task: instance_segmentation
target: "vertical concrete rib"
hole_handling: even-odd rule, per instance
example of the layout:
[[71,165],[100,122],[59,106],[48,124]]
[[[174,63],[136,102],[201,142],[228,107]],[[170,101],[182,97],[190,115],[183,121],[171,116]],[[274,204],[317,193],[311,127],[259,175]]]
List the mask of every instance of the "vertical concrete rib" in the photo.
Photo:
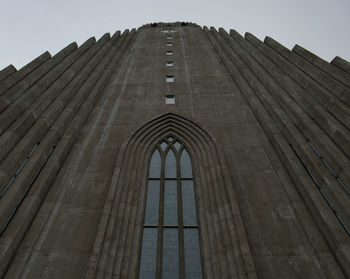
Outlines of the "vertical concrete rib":
[[[93,55],[98,64],[89,77],[89,82],[84,84],[79,90],[77,94],[61,114],[56,124],[51,127],[48,134],[45,136],[43,141],[48,140],[47,142],[42,144],[48,146],[57,145],[54,153],[50,158],[43,172],[34,183],[31,190],[19,209],[17,213],[20,217],[13,222],[5,232],[6,236],[12,236],[8,246],[7,253],[13,253],[13,249],[18,245],[26,229],[19,230],[18,227],[27,228],[31,221],[34,217],[38,209],[58,171],[74,143],[85,121],[93,108],[116,65],[115,55],[117,50],[113,45],[119,36],[119,31],[106,45],[108,51],[107,55]],[[14,236],[11,230],[17,231],[21,235]],[[1,271],[4,271],[7,267],[3,264]],[[99,54],[105,54],[101,50]],[[25,223],[21,220],[29,220]]]
[[[337,259],[341,261],[343,269],[348,263],[350,260],[343,256],[346,248],[344,233],[338,232],[337,224],[325,205],[324,201],[320,200],[320,197],[316,190],[309,187],[310,183],[310,179],[304,178],[306,174],[302,174],[302,167],[296,163],[290,163],[296,160],[292,159],[291,152],[287,142],[285,140],[274,127],[273,123],[276,122],[268,115],[274,110],[268,109],[269,114],[266,114],[265,109],[259,109],[259,99],[263,101],[267,104],[266,101],[269,94],[261,92],[261,89],[256,88],[256,93],[260,92],[264,94],[258,94],[258,99],[253,95],[251,89],[245,85],[245,82],[240,78],[241,74],[235,69],[236,65],[248,82],[253,88],[260,83],[256,82],[254,77],[245,68],[247,67],[238,59],[242,59],[242,54],[238,56],[227,48],[226,49],[231,58],[234,63],[228,63],[224,55],[222,55],[214,42],[214,46],[220,55],[232,76],[244,93],[243,94],[249,103],[254,113],[264,129],[267,131],[266,135],[269,139],[279,155],[282,155],[282,161],[287,164],[287,170],[295,170],[299,169],[299,173],[295,175],[292,173],[292,178],[295,182],[297,186],[303,185],[304,188],[297,187],[299,191],[305,192],[307,188],[306,196],[303,195],[304,198],[309,195],[313,197],[310,202],[306,202],[306,204],[313,214],[313,216],[319,216],[321,211],[324,218],[321,223],[317,222],[320,230],[327,240],[328,244],[331,244],[331,249],[335,254]],[[230,44],[233,50],[237,51],[238,44]],[[285,154],[291,154],[285,160]],[[327,263],[328,259],[321,256]],[[329,233],[326,232],[330,229]],[[318,209],[312,209],[313,207]]]
[[[292,50],[295,53],[307,61],[312,64],[320,70],[339,82],[344,86],[349,88],[350,86],[350,75],[324,60],[302,47],[298,45],[295,45]],[[339,86],[331,80],[329,86],[330,86],[329,90],[331,91],[335,89]],[[318,82],[325,82],[322,78],[325,76],[323,75],[319,77],[318,78],[317,74],[313,76],[317,79]],[[305,71],[309,71],[306,68]],[[307,73],[312,73],[313,71],[309,72]]]
[[[42,113],[55,99],[58,94],[70,83],[82,66],[79,62],[85,56],[82,56],[94,43],[96,39],[92,38],[87,41],[75,52],[69,57],[70,63],[74,63],[70,68],[66,69],[64,73],[41,94],[38,98],[34,99],[34,102],[29,109],[10,126],[7,131],[0,136],[0,142],[2,146],[0,153],[0,158],[3,162],[0,164],[1,168],[0,177],[0,186],[2,190],[5,184],[6,186],[6,178],[4,178],[5,173],[8,172],[13,174],[25,157],[30,151],[36,143],[40,142],[40,137],[37,136],[37,131],[36,129],[29,131],[32,128],[32,124],[41,125],[36,122]],[[8,155],[11,149],[16,146],[17,151],[13,151],[16,155]],[[6,160],[10,162],[10,165],[3,164]],[[23,138],[23,137],[28,131],[30,134]],[[30,101],[32,96],[27,95]],[[23,155],[18,155],[18,153],[19,152]],[[20,141],[20,145],[16,144]],[[4,158],[7,154],[7,159]]]
[[0,108],[0,113],[5,109],[17,99],[21,97],[24,92],[31,86],[37,83],[39,80],[50,72],[50,70],[60,63],[66,56],[76,49],[76,44],[72,43],[62,50],[49,60],[44,63],[37,68],[32,72],[5,92],[3,94],[1,97]]
[[[267,59],[259,59],[263,57],[246,43],[245,46],[247,51],[250,50],[250,55],[260,63],[260,66],[258,64],[252,64],[251,69],[256,72],[256,75],[259,75],[259,79],[277,99],[279,104],[282,104],[281,108],[284,109],[292,120],[291,125],[286,122],[282,125],[290,130],[289,135],[290,140],[294,138],[302,151],[309,160],[309,162],[313,169],[314,173],[317,172],[318,176],[317,178],[322,184],[327,195],[331,199],[334,206],[340,213],[348,227],[350,224],[350,216],[346,209],[350,199],[344,193],[343,189],[341,189],[335,179],[330,180],[322,175],[328,172],[327,167],[323,164],[312,150],[307,145],[305,137],[305,134],[317,135],[318,139],[324,137],[327,141],[326,134],[315,126],[313,130],[311,125],[307,125],[314,116],[312,113],[312,108],[304,107],[301,105],[307,100],[300,99],[299,104],[304,111],[304,112],[296,105],[293,106],[293,99],[290,99],[285,93],[289,93],[292,97],[298,90],[296,84],[289,84],[287,79],[281,79],[278,86],[277,81],[284,76],[280,75],[276,75],[277,69],[272,70],[274,65]],[[258,74],[256,71],[261,65],[265,69],[265,73]],[[245,41],[237,35],[236,38],[242,45]],[[313,117],[309,120],[305,114],[308,112]],[[345,158],[343,168],[348,163],[348,159]],[[328,132],[331,128],[327,127],[323,129]],[[348,178],[345,173],[344,179],[348,182]],[[331,122],[332,119],[328,116],[327,121]],[[247,35],[252,42],[252,35]],[[301,129],[301,134],[296,131]],[[267,75],[271,74],[272,79]],[[293,123],[294,122],[295,128],[293,128]],[[275,84],[275,89],[272,85]],[[295,122],[294,116],[297,120]]]
[[[250,34],[246,34],[246,38],[254,48],[253,48],[246,44],[247,49],[256,49],[253,53],[257,53],[254,57],[276,81],[298,104],[304,111],[306,113],[323,129],[338,146],[349,158],[350,154],[350,144],[349,140],[350,136],[350,123],[344,120],[344,116],[349,115],[346,108],[340,103],[334,102],[334,97],[328,94],[328,96],[324,95],[322,99],[318,98],[319,94],[309,95],[307,89],[303,88],[282,70],[284,64],[278,63],[274,63],[269,59],[274,59],[273,55],[263,43]],[[326,110],[323,107],[325,102],[332,105],[334,105]],[[295,72],[296,67],[292,66],[289,72]],[[338,107],[333,106],[338,103]],[[343,113],[340,113],[342,108]]]
[[349,74],[350,74],[350,62],[349,62],[346,60],[338,56],[336,56],[331,62],[331,64],[335,66],[345,72]]
[[0,82],[9,76],[17,71],[15,67],[12,65],[10,65],[6,67],[0,71]]
[[52,57],[49,52],[46,52],[41,55],[25,66],[21,68],[21,69],[9,76],[7,78],[0,82],[0,96],[7,90],[10,88],[29,74]]
[[[292,52],[288,49],[271,38],[267,36],[264,41],[266,43],[260,48],[269,49],[265,47],[268,46],[276,53],[275,57],[271,56],[271,59],[277,60],[282,65],[281,69],[288,72],[290,76],[304,88],[314,95],[314,97],[318,99],[326,97],[333,98],[330,96],[335,96],[338,98],[334,98],[333,102],[338,101],[336,100],[342,101],[345,106],[349,107],[350,101],[348,91],[349,93],[349,88],[336,81],[329,79],[325,74],[324,76],[328,81],[328,82],[332,81],[333,89],[326,83],[311,77],[306,73],[309,73],[302,69],[308,66],[307,71],[315,72],[314,67]],[[328,103],[321,99],[327,108]],[[300,65],[303,65],[303,67],[299,68]],[[291,72],[287,71],[292,68]],[[277,59],[280,57],[281,59]]]
[[[8,92],[11,96],[5,101],[8,101],[9,107],[0,114],[0,134],[2,134],[9,125],[24,112],[33,101],[48,87],[65,71],[74,60],[75,51],[77,47],[76,43],[72,43],[58,53],[46,63],[45,63],[23,81],[24,85],[19,88],[13,87],[4,94],[5,99]],[[43,71],[47,70],[47,72]]]
[[[300,91],[300,87],[292,81],[287,83],[288,79],[283,79],[283,75],[277,75],[276,72],[270,72],[277,80],[280,79],[280,85],[287,90],[286,92],[296,100],[298,105],[302,108],[304,112],[297,112],[288,101],[286,104],[287,111],[296,117],[294,121],[298,129],[300,129],[306,138],[314,140],[323,151],[323,153],[328,159],[332,161],[332,164],[346,181],[350,181],[346,170],[348,167],[348,158],[350,150],[349,141],[349,130],[345,129],[337,120],[326,112],[322,106],[322,104],[314,103],[314,100],[308,96],[307,92]],[[265,59],[262,65],[271,65],[265,69],[269,70],[273,64],[268,60]],[[252,35],[248,35],[250,42],[258,40],[252,39]],[[276,92],[276,96],[283,95]],[[320,128],[312,123],[316,122]],[[260,58],[257,54],[255,58]],[[330,142],[330,138],[334,143]],[[262,43],[260,46],[264,46]]]
[[[349,109],[345,107],[334,98],[330,97],[324,100],[324,95],[320,100],[317,106],[321,113],[316,114],[313,118],[323,127],[323,132],[333,139],[339,148],[341,148],[344,154],[348,154],[349,137],[347,136],[348,132],[344,133],[344,131],[331,115],[322,114],[322,109],[323,107],[332,112],[340,122],[348,128],[349,126]],[[304,129],[308,138],[313,141],[317,141],[317,148],[323,151],[320,151],[326,159],[331,161],[331,164],[338,174],[346,180],[347,185],[350,181],[348,173],[349,173],[348,159],[340,156],[332,144],[327,143],[319,138],[319,133],[307,134],[308,128],[307,125]],[[262,48],[265,54],[280,67],[280,69],[286,72],[294,78],[298,77],[298,71],[293,69],[293,67],[283,58],[279,55],[273,53],[272,46],[274,49],[279,48],[282,52],[285,48],[270,38],[266,37],[265,41],[271,48],[266,47],[264,44],[260,44],[260,48]],[[320,97],[320,91],[316,92],[309,85],[307,88],[309,93],[311,91],[316,98]],[[326,123],[334,123],[329,126],[323,124]],[[299,80],[299,84],[303,83],[303,80]],[[306,91],[304,96],[308,95]],[[304,82],[306,85],[307,80]],[[321,119],[325,119],[322,122]],[[309,127],[312,127],[311,123]]]
[[[79,71],[74,79],[56,99],[50,101],[52,102],[46,111],[40,117],[26,136],[20,142],[7,158],[3,162],[2,166],[7,164],[10,160],[24,158],[28,152],[24,152],[23,144],[26,146],[34,146],[39,136],[41,142],[37,150],[13,183],[8,189],[5,195],[5,200],[0,205],[0,223],[3,226],[10,215],[9,214],[13,209],[20,198],[24,194],[23,184],[30,184],[30,180],[33,179],[39,169],[42,162],[49,149],[53,146],[55,146],[55,140],[58,135],[51,135],[46,145],[43,140],[47,131],[55,121],[69,101],[74,96],[95,67],[100,61],[106,49],[105,45],[109,38],[109,34],[105,34],[91,49],[87,50],[87,54],[82,61],[77,63],[84,67]],[[4,167],[5,171],[12,171],[1,176],[1,183],[3,178],[9,178],[15,169]],[[41,149],[43,154],[40,154]],[[95,55],[97,51],[98,55]]]
[[[123,38],[124,40],[121,47],[121,51],[115,56],[115,60],[124,59],[126,59],[126,52],[132,43],[135,36],[135,31],[134,29],[129,33],[131,34],[125,33],[123,34]],[[105,263],[103,262],[108,259],[104,259],[98,258],[99,259],[95,259],[94,263],[97,265],[98,261],[100,265]],[[112,262],[111,266],[108,266],[108,272],[107,270],[107,266],[106,269],[106,273],[112,271],[116,262]],[[94,276],[96,269],[95,271],[89,270],[91,276]],[[119,226],[120,232],[122,235],[124,231],[121,226],[120,228]],[[120,210],[117,210],[118,214],[121,214],[119,213],[124,211]],[[104,233],[108,234],[109,230],[108,228],[106,232],[105,230]],[[127,194],[127,190],[122,192],[123,194]],[[114,236],[115,237],[119,237],[119,234]],[[117,196],[119,197],[123,196],[121,194]],[[117,251],[113,251],[114,255]],[[100,275],[96,274],[97,278]],[[123,57],[120,56],[123,55]],[[125,185],[127,184],[126,182]],[[106,248],[108,247],[107,245]]]

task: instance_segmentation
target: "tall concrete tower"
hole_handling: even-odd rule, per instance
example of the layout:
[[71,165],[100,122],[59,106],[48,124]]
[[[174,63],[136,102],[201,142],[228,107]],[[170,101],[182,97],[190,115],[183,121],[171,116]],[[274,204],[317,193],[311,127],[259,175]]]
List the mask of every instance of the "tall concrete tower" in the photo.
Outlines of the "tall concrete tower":
[[263,42],[247,32],[244,38],[236,32],[203,28],[191,23],[158,23],[116,33],[111,37],[106,33],[97,43],[93,37],[78,47],[74,42],[52,57],[47,52],[18,71],[11,65],[0,72],[0,278],[295,278],[350,278],[350,64],[337,56],[330,64],[297,45],[291,51],[267,36]]

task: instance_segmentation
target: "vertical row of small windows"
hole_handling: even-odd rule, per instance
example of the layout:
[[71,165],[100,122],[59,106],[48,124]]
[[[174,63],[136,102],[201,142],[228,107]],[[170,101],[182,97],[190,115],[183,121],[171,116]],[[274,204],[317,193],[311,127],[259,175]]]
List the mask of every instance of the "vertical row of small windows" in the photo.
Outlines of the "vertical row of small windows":
[[189,155],[183,144],[173,137],[168,137],[161,142],[154,151],[150,163],[149,170],[142,242],[139,274],[139,278],[202,278],[202,270],[199,241],[199,236],[192,169],[191,160]]
[[[171,95],[167,94],[165,97],[165,104],[170,105],[176,104],[175,103],[175,95]],[[166,38],[166,46],[168,47],[172,47],[173,45],[173,41],[172,43],[173,38],[171,35],[167,35]],[[166,78],[166,83],[174,83],[174,76],[172,75],[167,75]],[[172,67],[174,66],[174,62],[172,61],[166,61],[166,67]],[[167,56],[172,56],[173,54],[173,50],[167,50],[166,53]],[[176,32],[176,30],[172,30],[170,29],[166,31],[164,29],[163,32],[168,33],[172,32]]]

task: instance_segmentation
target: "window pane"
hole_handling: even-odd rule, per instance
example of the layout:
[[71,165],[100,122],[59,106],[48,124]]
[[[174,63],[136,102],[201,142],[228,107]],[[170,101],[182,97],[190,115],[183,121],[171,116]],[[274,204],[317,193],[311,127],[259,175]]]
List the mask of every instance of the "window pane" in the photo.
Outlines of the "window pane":
[[183,222],[185,226],[194,225],[192,226],[197,226],[197,218],[196,213],[195,196],[194,189],[193,180],[182,180],[182,196],[183,216]]
[[176,228],[164,228],[163,237],[163,261],[162,272],[162,278],[170,278],[172,279],[179,278],[179,267],[178,236],[178,229]]
[[160,178],[161,164],[161,159],[160,154],[158,150],[159,149],[155,149],[155,150],[152,156],[151,160],[149,173],[149,177],[156,178]]
[[160,144],[160,145],[163,150],[164,152],[165,150],[168,145],[168,143],[164,141]]
[[149,180],[148,183],[147,193],[146,208],[144,224],[147,225],[158,225],[159,206],[160,188],[160,181],[158,180]]
[[174,145],[177,151],[178,150],[179,150],[181,146],[181,142],[180,144],[177,140],[174,144]]
[[139,274],[139,278],[148,279],[152,278],[156,278],[157,251],[157,235],[158,229],[156,228],[144,228],[143,231],[143,235],[141,252],[141,256]]
[[164,225],[178,225],[178,215],[177,196],[177,181],[175,180],[165,180],[164,199]]
[[181,157],[181,177],[184,178],[192,178],[192,169],[191,160],[189,155],[185,148],[183,151]]
[[200,253],[199,240],[198,229],[196,228],[184,228],[184,241],[185,263],[185,272],[186,278],[202,278],[202,270]]
[[170,148],[166,157],[165,166],[165,178],[176,178],[176,159],[174,154],[172,150]]

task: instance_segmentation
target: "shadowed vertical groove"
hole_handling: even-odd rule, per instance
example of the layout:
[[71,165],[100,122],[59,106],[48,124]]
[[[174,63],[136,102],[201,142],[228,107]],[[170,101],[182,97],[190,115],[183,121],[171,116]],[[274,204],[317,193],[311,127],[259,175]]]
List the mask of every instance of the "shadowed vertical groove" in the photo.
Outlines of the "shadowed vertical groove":
[[[104,47],[101,48],[100,54],[95,54],[93,60],[97,62],[97,67],[93,66],[96,62],[90,63],[92,67],[96,67],[90,75],[90,82],[83,85],[71,102],[61,114],[56,124],[52,125],[39,148],[42,147],[56,145],[55,151],[48,161],[48,166],[45,167],[45,172],[36,179],[29,193],[16,214],[19,218],[12,220],[2,236],[2,240],[5,240],[7,249],[2,250],[0,257],[7,260],[1,260],[1,275],[5,272],[15,250],[35,215],[49,188],[49,185],[53,182],[60,167],[63,163],[89,114],[97,101],[105,85],[115,68],[117,62],[121,57],[121,53],[119,49],[113,46],[118,38],[119,32],[110,41],[106,43],[106,50],[112,49],[101,61],[100,57],[104,52]],[[44,151],[39,150],[34,154],[44,153]],[[24,218],[25,222],[21,221],[20,217]],[[124,51],[127,46],[123,46]],[[22,227],[22,229],[17,228]]]
[[[243,95],[248,102],[257,118],[265,131],[273,147],[282,158],[288,172],[297,187],[299,192],[305,200],[305,203],[313,216],[321,215],[323,219],[316,218],[318,226],[318,228],[326,240],[331,250],[334,254],[344,273],[348,274],[349,258],[345,256],[347,247],[346,237],[344,233],[338,232],[337,226],[334,222],[334,218],[331,217],[323,201],[319,200],[322,197],[315,195],[317,190],[309,187],[310,183],[310,179],[304,179],[303,171],[300,165],[291,163],[295,161],[290,151],[287,150],[288,143],[281,144],[286,140],[280,136],[276,126],[273,125],[274,120],[266,118],[269,114],[273,113],[273,117],[278,116],[274,110],[276,107],[266,108],[268,114],[265,113],[265,108],[259,110],[259,98],[266,106],[267,102],[263,100],[268,96],[268,93],[257,95],[258,99],[252,95],[253,91],[245,85],[243,80],[240,80],[240,73],[235,69],[236,65],[242,72],[248,82],[254,89],[259,83],[254,82],[254,76],[251,76],[245,69],[246,66],[241,62],[236,54],[231,52],[233,49],[237,51],[238,44],[230,44],[231,49],[227,48],[226,43],[221,42],[221,46],[218,46],[209,33],[208,29],[204,28],[209,40],[212,44],[234,79],[243,91]],[[229,58],[222,52],[221,47],[225,47],[226,54],[230,56]],[[289,132],[284,127],[282,132]],[[227,60],[230,59],[235,63],[233,64]],[[258,93],[262,89],[256,88]],[[323,259],[328,262],[328,257]],[[246,54],[242,55],[244,59]],[[311,195],[311,201],[308,195]],[[288,134],[287,138],[292,135]],[[325,230],[325,225],[328,228]],[[302,185],[304,187],[298,187]]]
[[[95,253],[90,262],[90,266],[87,277],[92,278],[137,277],[138,271],[137,267],[140,250],[140,244],[143,220],[140,211],[144,209],[145,181],[150,155],[154,148],[154,144],[164,137],[171,135],[176,137],[186,145],[193,161],[196,186],[196,195],[204,196],[206,192],[208,197],[198,199],[201,247],[204,273],[209,278],[221,278],[226,274],[233,278],[255,278],[255,272],[245,235],[240,233],[239,239],[234,228],[242,226],[233,191],[229,194],[232,200],[227,197],[227,190],[232,188],[231,181],[222,179],[223,175],[222,171],[226,169],[212,139],[198,126],[186,119],[172,114],[167,114],[153,120],[139,129],[130,139],[124,149],[123,159],[119,162],[121,168],[116,175],[115,184],[111,184],[109,202],[105,207],[103,215],[107,217],[109,221],[105,219],[101,222],[94,249]],[[234,245],[232,241],[239,245],[244,246],[245,253],[243,256],[242,250]],[[213,166],[207,162],[216,162]],[[224,239],[224,244],[217,239]],[[231,233],[231,237],[223,231]],[[245,265],[245,261],[249,261],[249,265]],[[228,224],[235,224],[231,228]],[[137,170],[136,175],[133,170]]]

